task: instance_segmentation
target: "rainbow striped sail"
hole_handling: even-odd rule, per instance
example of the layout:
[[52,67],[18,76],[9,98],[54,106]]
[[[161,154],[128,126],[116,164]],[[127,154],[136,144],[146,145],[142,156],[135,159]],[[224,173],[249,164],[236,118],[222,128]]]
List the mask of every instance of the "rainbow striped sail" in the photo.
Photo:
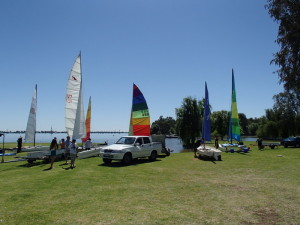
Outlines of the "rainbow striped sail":
[[81,139],[83,140],[81,141],[85,142],[90,138],[91,124],[91,97],[90,95],[89,101],[87,113],[86,118],[85,124],[86,128],[86,137]]
[[131,114],[129,130],[129,135],[140,136],[150,136],[150,117],[148,107],[145,99],[142,93],[139,89],[134,83],[133,86],[133,97]]
[[232,140],[240,141],[240,129],[238,113],[237,107],[236,94],[234,76],[234,72],[232,68],[232,97],[231,110],[231,114],[229,124],[229,126],[228,141],[229,139],[232,144]]

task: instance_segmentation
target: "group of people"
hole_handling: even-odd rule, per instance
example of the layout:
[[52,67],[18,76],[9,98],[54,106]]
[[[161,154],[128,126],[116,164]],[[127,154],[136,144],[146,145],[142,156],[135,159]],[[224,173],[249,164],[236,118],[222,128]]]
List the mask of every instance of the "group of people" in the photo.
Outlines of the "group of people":
[[[76,143],[76,141],[74,138],[71,142],[70,137],[71,136],[67,136],[67,139],[61,139],[61,141],[58,145],[56,136],[54,137],[50,145],[50,153],[51,151],[50,160],[50,168],[48,169],[52,169],[53,167],[54,162],[56,158],[56,151],[59,147],[60,144],[60,149],[65,149],[64,155],[65,159],[65,163],[67,166],[69,157],[71,161],[70,168],[75,168],[75,161],[78,147]],[[91,148],[92,143],[90,138],[86,141],[85,145],[85,149],[88,150]]]

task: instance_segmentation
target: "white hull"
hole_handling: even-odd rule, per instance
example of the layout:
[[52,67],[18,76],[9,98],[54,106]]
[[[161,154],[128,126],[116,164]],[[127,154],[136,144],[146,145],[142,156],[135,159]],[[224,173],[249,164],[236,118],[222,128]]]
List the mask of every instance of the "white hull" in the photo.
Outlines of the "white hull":
[[197,148],[197,154],[199,158],[202,158],[207,157],[212,158],[216,160],[221,160],[221,153],[223,152],[215,148],[208,146],[201,146]]
[[99,147],[95,148],[92,148],[89,150],[82,151],[77,153],[78,158],[81,159],[92,157],[97,156],[99,156],[100,152],[100,151],[102,148],[103,147]]

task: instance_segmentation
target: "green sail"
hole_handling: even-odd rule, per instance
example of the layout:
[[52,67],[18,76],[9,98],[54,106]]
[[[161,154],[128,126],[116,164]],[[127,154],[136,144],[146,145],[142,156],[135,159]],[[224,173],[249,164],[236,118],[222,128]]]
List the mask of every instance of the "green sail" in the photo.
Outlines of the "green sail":
[[236,94],[234,76],[234,72],[232,68],[232,93],[231,110],[231,114],[229,124],[229,129],[228,138],[232,143],[232,140],[240,141],[240,129],[238,113],[237,107]]

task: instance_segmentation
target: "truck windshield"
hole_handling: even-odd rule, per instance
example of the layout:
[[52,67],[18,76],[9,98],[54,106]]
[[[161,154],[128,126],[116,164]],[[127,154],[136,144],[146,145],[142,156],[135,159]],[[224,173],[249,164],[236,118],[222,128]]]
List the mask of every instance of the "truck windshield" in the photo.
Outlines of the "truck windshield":
[[135,139],[136,138],[130,137],[122,137],[115,143],[118,144],[129,144],[130,145],[134,143]]

